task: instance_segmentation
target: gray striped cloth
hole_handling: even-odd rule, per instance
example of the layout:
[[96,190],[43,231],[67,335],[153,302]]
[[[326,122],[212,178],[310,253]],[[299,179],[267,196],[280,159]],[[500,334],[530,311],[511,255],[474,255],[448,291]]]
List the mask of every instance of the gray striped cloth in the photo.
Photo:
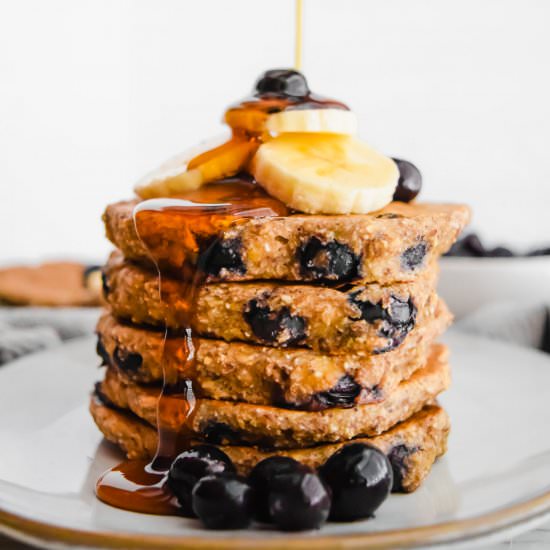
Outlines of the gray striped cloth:
[[27,354],[53,347],[73,338],[89,335],[93,333],[99,314],[99,308],[57,308],[35,307],[0,307],[0,365]]

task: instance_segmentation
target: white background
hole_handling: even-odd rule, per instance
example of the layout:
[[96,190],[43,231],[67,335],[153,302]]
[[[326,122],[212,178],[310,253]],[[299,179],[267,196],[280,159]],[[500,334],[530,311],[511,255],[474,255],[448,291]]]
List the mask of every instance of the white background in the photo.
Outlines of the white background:
[[[134,180],[164,159],[217,132],[225,105],[247,93],[261,70],[293,64],[293,2],[289,0],[175,0],[171,1],[75,0],[0,0],[0,261],[74,256],[99,261],[109,250],[99,218],[105,203],[130,196]],[[362,137],[386,153],[415,161],[425,175],[424,199],[468,202],[474,207],[475,224],[491,242],[509,243],[521,248],[550,240],[550,2],[543,0],[305,0],[304,68],[313,90],[347,101],[360,116]]]

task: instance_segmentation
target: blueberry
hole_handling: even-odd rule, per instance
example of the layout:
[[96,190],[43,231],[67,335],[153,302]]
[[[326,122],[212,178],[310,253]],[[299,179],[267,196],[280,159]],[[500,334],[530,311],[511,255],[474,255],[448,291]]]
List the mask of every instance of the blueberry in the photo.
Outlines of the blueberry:
[[129,351],[117,346],[114,351],[113,356],[114,361],[117,366],[123,371],[127,373],[134,374],[138,371],[142,364],[143,360],[141,354]]
[[320,475],[332,490],[332,503],[330,518],[337,521],[350,521],[370,517],[388,496],[393,484],[393,474],[391,465],[387,457],[379,450],[373,446],[360,443],[354,443],[345,446],[331,456],[320,469]]
[[531,251],[526,255],[532,257],[539,256],[545,256],[550,255],[550,248],[539,248],[541,249],[536,249]]
[[421,242],[416,245],[412,246],[408,248],[402,253],[401,258],[401,264],[402,268],[409,271],[413,271],[422,264],[424,260],[427,253],[428,248],[426,242]]
[[233,473],[226,473],[219,475],[210,475],[199,480],[194,487],[192,493],[192,505],[194,513],[198,516],[207,529],[241,529],[249,526],[252,519],[252,509],[253,505],[252,490],[245,480]]
[[111,291],[108,281],[108,277],[106,273],[104,267],[101,271],[101,277],[102,285],[103,297],[106,299]]
[[368,300],[362,300],[358,298],[363,289],[361,289],[349,294],[348,299],[349,302],[359,309],[361,315],[361,319],[369,323],[373,323],[378,320],[382,320],[386,318],[386,313],[381,302],[374,303]]
[[399,219],[404,217],[400,214],[394,213],[389,212],[387,213],[380,214],[375,217],[378,219]]
[[255,336],[264,341],[270,343],[277,343],[281,346],[287,346],[300,343],[306,336],[306,321],[303,317],[294,315],[291,313],[289,308],[285,306],[277,311],[273,311],[266,305],[264,300],[251,299],[248,304],[243,316],[251,328]]
[[313,529],[319,528],[328,518],[331,506],[330,492],[317,473],[300,468],[293,471],[276,475],[271,484],[268,500],[270,517],[277,528],[287,531],[293,531]]
[[271,521],[269,510],[269,496],[272,483],[275,478],[279,475],[296,471],[307,470],[307,468],[295,460],[289,457],[279,455],[266,458],[255,465],[249,475],[249,482],[254,492],[255,512],[255,516],[258,521],[267,522]]
[[310,410],[322,410],[331,407],[339,407],[343,408],[352,407],[362,390],[361,386],[349,375],[343,375],[338,381],[334,387],[327,391],[318,393],[314,395]]
[[396,492],[403,491],[403,480],[408,471],[407,459],[418,449],[414,448],[411,448],[404,444],[400,444],[392,448],[388,455],[388,458],[392,467],[393,475],[393,482],[392,491]]
[[481,257],[485,256],[487,252],[479,238],[476,234],[471,234],[462,238],[455,243],[453,245],[446,255],[448,256],[471,257]]
[[255,85],[255,90],[257,95],[262,96],[269,95],[281,97],[290,97],[301,98],[307,96],[310,92],[306,79],[300,72],[292,69],[273,69],[265,72],[257,81]]
[[390,323],[395,326],[404,327],[408,325],[412,325],[409,330],[413,328],[416,318],[416,314],[417,310],[411,298],[404,299],[391,294],[389,310],[387,314],[387,318]]
[[96,352],[102,360],[102,365],[110,365],[111,361],[111,360],[110,356],[105,347],[101,335],[98,335],[97,340],[96,348]]
[[209,275],[218,276],[223,269],[225,269],[233,273],[240,274],[246,273],[246,267],[241,256],[242,248],[242,241],[238,238],[224,240],[217,239],[206,249],[201,260],[204,264],[203,269],[205,273]]
[[297,252],[297,256],[300,263],[302,275],[317,280],[333,280],[344,281],[358,277],[359,265],[360,261],[348,245],[335,241],[330,241],[324,244],[318,237],[311,237],[305,244],[301,245]]
[[180,453],[173,462],[170,468],[167,480],[168,486],[176,497],[184,515],[193,517],[192,501],[191,494],[194,486],[203,477],[215,474],[228,473],[233,473],[235,470],[234,466],[228,456],[222,451],[216,447],[209,445],[199,445]]
[[399,176],[397,187],[394,193],[393,200],[403,202],[409,202],[416,198],[420,191],[422,186],[422,175],[418,168],[410,162],[402,159],[392,158],[398,167],[400,175]]
[[221,422],[210,421],[201,429],[201,433],[206,441],[215,445],[230,444],[240,444],[242,441],[239,433],[230,426]]
[[497,247],[493,249],[488,251],[486,255],[488,257],[514,257],[514,253],[510,250],[508,248],[502,247]]

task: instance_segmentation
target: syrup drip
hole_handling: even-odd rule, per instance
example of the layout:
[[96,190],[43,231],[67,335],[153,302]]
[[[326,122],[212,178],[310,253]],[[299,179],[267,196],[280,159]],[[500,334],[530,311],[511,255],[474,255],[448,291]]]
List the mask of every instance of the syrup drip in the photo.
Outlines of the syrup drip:
[[[213,245],[226,229],[250,217],[271,217],[287,214],[287,209],[283,204],[269,196],[247,176],[239,176],[204,186],[177,199],[152,199],[138,204],[133,212],[136,232],[149,251],[154,262],[159,264],[154,252],[163,240],[184,239],[183,247],[193,251],[195,258],[192,269],[189,265],[181,274],[184,285],[182,300],[186,307],[185,325],[186,343],[177,379],[168,379],[165,372],[162,393],[158,403],[157,424],[159,439],[156,455],[151,462],[131,460],[126,461],[105,473],[97,482],[96,493],[99,499],[113,506],[139,512],[168,515],[179,514],[178,507],[166,485],[167,472],[174,458],[183,450],[189,447],[197,435],[189,429],[196,404],[190,374],[193,370],[198,343],[191,330],[191,320],[194,314],[197,290],[205,281],[205,270]],[[203,252],[200,241],[212,244]],[[159,291],[162,298],[162,278],[159,270]]]

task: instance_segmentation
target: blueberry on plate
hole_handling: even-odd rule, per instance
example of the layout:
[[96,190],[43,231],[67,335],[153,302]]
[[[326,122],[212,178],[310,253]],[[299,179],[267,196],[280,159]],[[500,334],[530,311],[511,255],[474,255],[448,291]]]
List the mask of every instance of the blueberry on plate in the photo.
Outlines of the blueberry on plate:
[[215,446],[203,444],[193,447],[177,456],[170,468],[167,481],[168,486],[177,499],[183,514],[189,517],[194,517],[192,506],[192,499],[191,495],[193,488],[200,479],[208,475],[227,473],[233,473],[235,468],[229,457],[225,453]]
[[306,467],[292,458],[284,456],[271,456],[257,463],[250,473],[248,479],[254,493],[254,513],[257,520],[263,522],[270,522],[271,518],[269,512],[269,493],[274,479],[279,475],[299,471],[309,471]]
[[212,475],[204,477],[198,481],[192,492],[192,508],[207,529],[240,529],[248,527],[252,520],[252,510],[253,504],[251,488],[245,480],[233,473],[225,473],[220,475]]
[[270,517],[277,528],[286,531],[292,531],[318,529],[325,523],[330,513],[331,501],[329,490],[317,473],[304,468],[300,468],[293,471],[276,475],[271,484],[268,500]]
[[306,80],[303,74],[293,69],[273,69],[265,72],[257,81],[255,85],[255,90],[258,95],[271,95],[283,97],[287,96],[300,98],[308,95],[310,91]]
[[392,158],[397,165],[400,173],[396,191],[395,189],[393,200],[403,202],[411,202],[419,193],[422,186],[422,175],[418,168],[410,162],[402,159]]
[[370,517],[388,496],[393,484],[393,474],[391,465],[385,454],[373,446],[360,443],[354,443],[345,446],[331,456],[321,468],[319,473],[332,491],[332,505],[329,519],[337,521],[350,521]]

